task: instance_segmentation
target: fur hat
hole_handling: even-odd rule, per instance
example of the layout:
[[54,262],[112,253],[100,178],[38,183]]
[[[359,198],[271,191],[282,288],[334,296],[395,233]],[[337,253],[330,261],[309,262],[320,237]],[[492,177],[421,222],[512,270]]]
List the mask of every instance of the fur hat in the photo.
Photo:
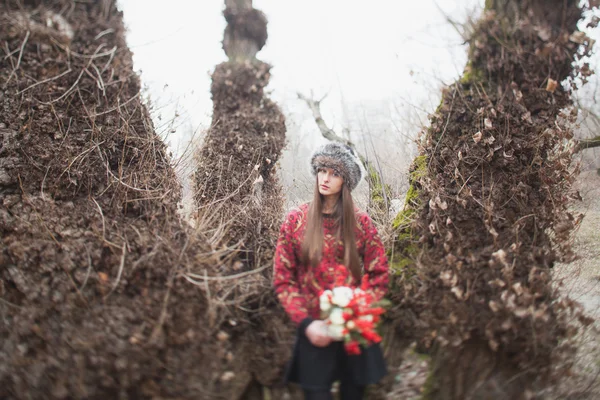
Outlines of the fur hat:
[[316,149],[311,157],[310,162],[312,174],[316,176],[319,168],[331,168],[338,172],[343,178],[351,192],[358,184],[363,176],[363,170],[361,162],[352,148],[344,144],[336,142],[330,142]]

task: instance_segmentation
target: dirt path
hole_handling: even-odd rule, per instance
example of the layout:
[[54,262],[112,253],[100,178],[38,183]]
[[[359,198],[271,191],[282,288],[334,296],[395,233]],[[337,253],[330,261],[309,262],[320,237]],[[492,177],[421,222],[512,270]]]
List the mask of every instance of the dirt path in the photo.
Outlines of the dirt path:
[[575,239],[575,249],[580,259],[569,265],[559,265],[557,268],[557,278],[564,278],[563,292],[582,304],[590,315],[596,318],[600,318],[600,211],[597,209],[580,209],[585,215],[584,219]]

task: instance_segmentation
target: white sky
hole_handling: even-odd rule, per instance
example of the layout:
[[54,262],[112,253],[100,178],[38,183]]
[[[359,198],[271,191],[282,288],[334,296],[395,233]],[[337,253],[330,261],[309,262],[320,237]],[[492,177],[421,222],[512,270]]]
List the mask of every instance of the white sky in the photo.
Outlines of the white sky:
[[[289,120],[294,120],[301,130],[317,131],[304,104],[295,98],[298,91],[308,94],[313,90],[316,97],[329,94],[321,107],[327,123],[339,128],[343,122],[342,97],[351,112],[362,107],[378,107],[419,105],[432,112],[436,107],[437,94],[429,105],[429,98],[439,84],[439,78],[448,83],[461,73],[466,58],[462,40],[445,19],[433,0],[408,1],[388,0],[254,0],[255,8],[262,10],[269,19],[267,44],[257,57],[273,65],[270,95],[283,109]],[[165,124],[178,108],[180,116],[176,121],[177,132],[169,135],[171,146],[182,146],[182,127],[189,124],[200,131],[209,127],[212,105],[210,94],[210,73],[216,64],[226,60],[221,44],[225,22],[222,16],[223,0],[172,0],[168,3],[156,0],[119,0],[128,31],[128,42],[134,54],[134,67],[141,72],[142,80],[155,107],[154,119],[160,132],[166,133]],[[464,20],[467,12],[481,6],[482,0],[437,0],[445,13],[460,21]]]

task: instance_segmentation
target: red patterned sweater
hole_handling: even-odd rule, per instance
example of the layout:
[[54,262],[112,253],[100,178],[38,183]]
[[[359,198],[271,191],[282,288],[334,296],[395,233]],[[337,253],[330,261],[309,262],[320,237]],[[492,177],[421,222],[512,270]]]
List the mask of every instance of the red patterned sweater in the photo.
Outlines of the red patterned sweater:
[[[312,319],[318,319],[320,314],[319,295],[322,290],[332,289],[336,276],[335,266],[343,263],[344,248],[341,239],[336,241],[335,234],[334,218],[325,216],[324,221],[324,237],[323,254],[321,262],[317,268],[303,265],[299,262],[302,240],[306,226],[306,219],[308,212],[308,204],[304,204],[289,213],[281,227],[274,259],[274,271],[273,282],[274,288],[280,302],[293,322],[298,325],[307,318]],[[377,231],[370,217],[366,213],[356,210],[357,224],[355,235],[359,255],[363,262],[363,272],[368,275],[369,288],[375,295],[378,300],[386,294],[388,282],[388,263],[385,251]],[[355,287],[361,283],[355,280],[348,269],[344,269],[346,285]]]

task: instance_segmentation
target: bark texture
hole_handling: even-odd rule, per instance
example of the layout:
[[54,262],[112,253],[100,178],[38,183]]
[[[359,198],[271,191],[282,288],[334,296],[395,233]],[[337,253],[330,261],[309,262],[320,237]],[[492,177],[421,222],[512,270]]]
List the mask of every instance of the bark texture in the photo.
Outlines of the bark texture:
[[420,138],[421,153],[414,163],[406,209],[397,216],[398,241],[393,264],[399,276],[394,289],[399,314],[394,317],[403,331],[415,333],[433,353],[433,367],[426,397],[434,399],[526,398],[536,386],[546,384],[557,358],[570,352],[563,340],[574,333],[568,319],[578,315],[576,305],[568,299],[559,299],[550,279],[550,269],[557,259],[570,259],[569,234],[580,220],[566,210],[576,169],[570,165],[573,153],[571,101],[569,93],[560,83],[577,73],[590,73],[583,68],[573,68],[573,62],[589,51],[590,40],[576,28],[583,12],[576,1],[498,0],[489,3],[470,40],[469,60],[462,79],[444,90],[440,106],[431,119],[431,126]]
[[[270,66],[245,52],[246,43],[251,43],[259,50],[266,40],[266,18],[254,18],[261,13],[251,7],[252,1],[226,2],[225,16],[228,22],[225,32],[225,50],[231,60],[217,66],[212,77],[213,123],[197,156],[198,166],[195,176],[196,188],[195,196],[200,214],[210,212],[220,223],[228,227],[227,237],[231,246],[238,246],[241,255],[235,262],[242,261],[244,265],[236,264],[235,269],[260,267],[272,261],[274,246],[283,212],[283,193],[275,172],[275,167],[285,143],[285,119],[277,106],[265,96],[264,90],[270,79]],[[257,35],[259,25],[265,34]],[[239,28],[254,25],[253,29]],[[221,267],[226,269],[235,267],[230,265]]]
[[[232,252],[222,240],[223,229],[204,222],[193,232],[175,216],[180,189],[163,142],[157,136],[139,95],[140,83],[132,68],[131,54],[125,44],[122,17],[113,1],[5,1],[0,4],[0,199],[0,398],[153,398],[236,399],[251,393],[250,382],[275,383],[291,348],[292,337],[269,290],[270,280],[259,273],[244,273],[222,280],[213,271],[232,257]],[[252,79],[244,88],[251,97],[257,73],[267,74],[265,67],[241,67]],[[269,127],[251,119],[250,126],[264,136]],[[277,116],[278,128],[284,124]]]
[[[217,65],[212,76],[213,122],[196,157],[197,163],[194,179],[198,221],[200,225],[210,220],[209,225],[222,234],[222,242],[230,251],[207,271],[213,276],[224,276],[224,280],[215,282],[212,294],[221,301],[237,308],[231,314],[253,322],[238,329],[245,334],[237,339],[250,345],[244,358],[252,361],[245,374],[234,378],[236,382],[252,382],[247,396],[254,396],[257,390],[273,391],[273,397],[280,397],[282,388],[267,388],[278,383],[291,352],[294,329],[274,295],[272,288],[272,264],[275,246],[283,216],[284,195],[276,173],[276,167],[285,143],[285,120],[277,105],[266,96],[264,91],[270,79],[270,65],[256,59],[256,54],[265,44],[267,37],[267,20],[261,11],[252,8],[252,0],[227,0],[224,14],[227,24],[224,34],[223,47],[230,61]],[[245,275],[241,283],[228,277]]]

